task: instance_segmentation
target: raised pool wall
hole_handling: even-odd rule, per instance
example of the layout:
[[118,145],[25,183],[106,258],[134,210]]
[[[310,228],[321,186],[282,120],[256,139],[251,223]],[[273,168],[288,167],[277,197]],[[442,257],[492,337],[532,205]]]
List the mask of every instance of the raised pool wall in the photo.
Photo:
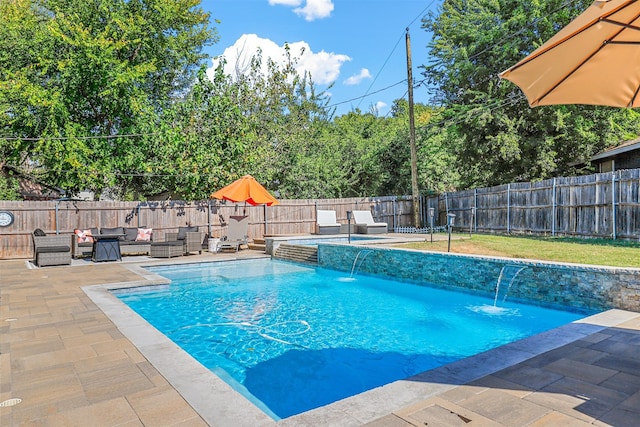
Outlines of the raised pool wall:
[[[353,269],[360,274],[374,275],[403,281],[480,294],[493,298],[496,291],[496,286],[501,270],[505,265],[525,267],[516,277],[508,293],[508,300],[533,302],[550,307],[570,306],[580,311],[589,312],[613,308],[640,312],[640,269],[591,266],[578,264],[552,263],[546,262],[411,250],[407,249],[354,246],[339,244],[318,244],[318,266],[351,273]],[[501,281],[501,287],[509,285],[512,273]]]

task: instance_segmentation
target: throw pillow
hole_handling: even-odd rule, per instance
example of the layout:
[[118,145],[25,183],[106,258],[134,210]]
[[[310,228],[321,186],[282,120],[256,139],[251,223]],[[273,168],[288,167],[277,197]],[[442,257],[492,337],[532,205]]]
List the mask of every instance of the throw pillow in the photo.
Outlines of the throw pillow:
[[152,229],[150,228],[138,228],[138,231],[137,236],[135,240],[138,241],[151,241]]
[[75,229],[73,233],[77,235],[77,243],[93,243],[94,240],[92,236],[91,230],[85,230]]

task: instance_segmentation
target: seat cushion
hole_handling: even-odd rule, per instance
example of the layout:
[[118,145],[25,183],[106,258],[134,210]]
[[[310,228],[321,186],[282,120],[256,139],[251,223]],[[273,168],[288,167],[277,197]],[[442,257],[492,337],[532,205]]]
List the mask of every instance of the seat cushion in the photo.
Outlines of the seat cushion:
[[[185,243],[182,241],[177,240],[175,241],[156,242],[152,242],[151,245],[152,246],[181,246]],[[147,242],[141,242],[143,243],[150,244]]]
[[68,246],[46,246],[44,247],[38,247],[36,252],[39,253],[51,253],[70,252],[71,250],[72,249]]

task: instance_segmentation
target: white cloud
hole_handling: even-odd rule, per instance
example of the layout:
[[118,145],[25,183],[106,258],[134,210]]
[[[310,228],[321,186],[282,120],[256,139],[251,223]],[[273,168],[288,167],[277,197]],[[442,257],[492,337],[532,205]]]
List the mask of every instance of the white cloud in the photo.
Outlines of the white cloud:
[[282,5],[296,8],[292,11],[298,15],[304,17],[305,20],[310,21],[314,21],[314,20],[328,17],[334,9],[334,5],[332,0],[306,0],[304,7],[299,7],[303,1],[301,0],[269,0],[269,5]]
[[299,7],[293,11],[300,16],[304,17],[306,21],[312,21],[319,18],[326,18],[330,15],[334,8],[333,2],[330,0],[307,0],[305,6],[301,8]]
[[[267,57],[278,64],[285,61],[285,48],[268,39],[261,38],[254,34],[244,34],[230,47],[226,48],[221,56],[225,58],[227,62],[224,69],[225,74],[233,76],[245,73],[249,68],[251,59],[258,51],[262,50],[263,64],[262,72],[266,72],[266,63]],[[306,71],[310,72],[313,82],[317,84],[330,84],[338,78],[342,64],[352,59],[346,55],[338,54],[321,51],[315,54],[305,41],[289,43],[291,55],[298,60],[296,68],[301,76]],[[212,77],[215,69],[220,62],[220,57],[212,58],[213,66],[207,70],[207,74]]]
[[387,105],[386,103],[382,101],[378,101],[375,105],[376,110],[380,112],[381,111],[387,107]]
[[299,6],[302,2],[302,0],[270,0],[268,1],[269,5],[281,5],[294,7]]
[[351,76],[344,81],[345,86],[346,85],[356,85],[362,82],[364,79],[368,79],[372,77],[368,69],[364,68],[362,68],[358,74]]

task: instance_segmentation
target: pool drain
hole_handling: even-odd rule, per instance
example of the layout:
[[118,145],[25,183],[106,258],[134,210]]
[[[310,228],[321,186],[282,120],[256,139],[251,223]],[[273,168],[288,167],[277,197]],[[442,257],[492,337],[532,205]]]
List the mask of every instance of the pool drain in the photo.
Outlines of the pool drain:
[[18,404],[22,402],[22,399],[18,398],[11,398],[13,399],[9,399],[2,402],[0,402],[0,407],[10,407]]

